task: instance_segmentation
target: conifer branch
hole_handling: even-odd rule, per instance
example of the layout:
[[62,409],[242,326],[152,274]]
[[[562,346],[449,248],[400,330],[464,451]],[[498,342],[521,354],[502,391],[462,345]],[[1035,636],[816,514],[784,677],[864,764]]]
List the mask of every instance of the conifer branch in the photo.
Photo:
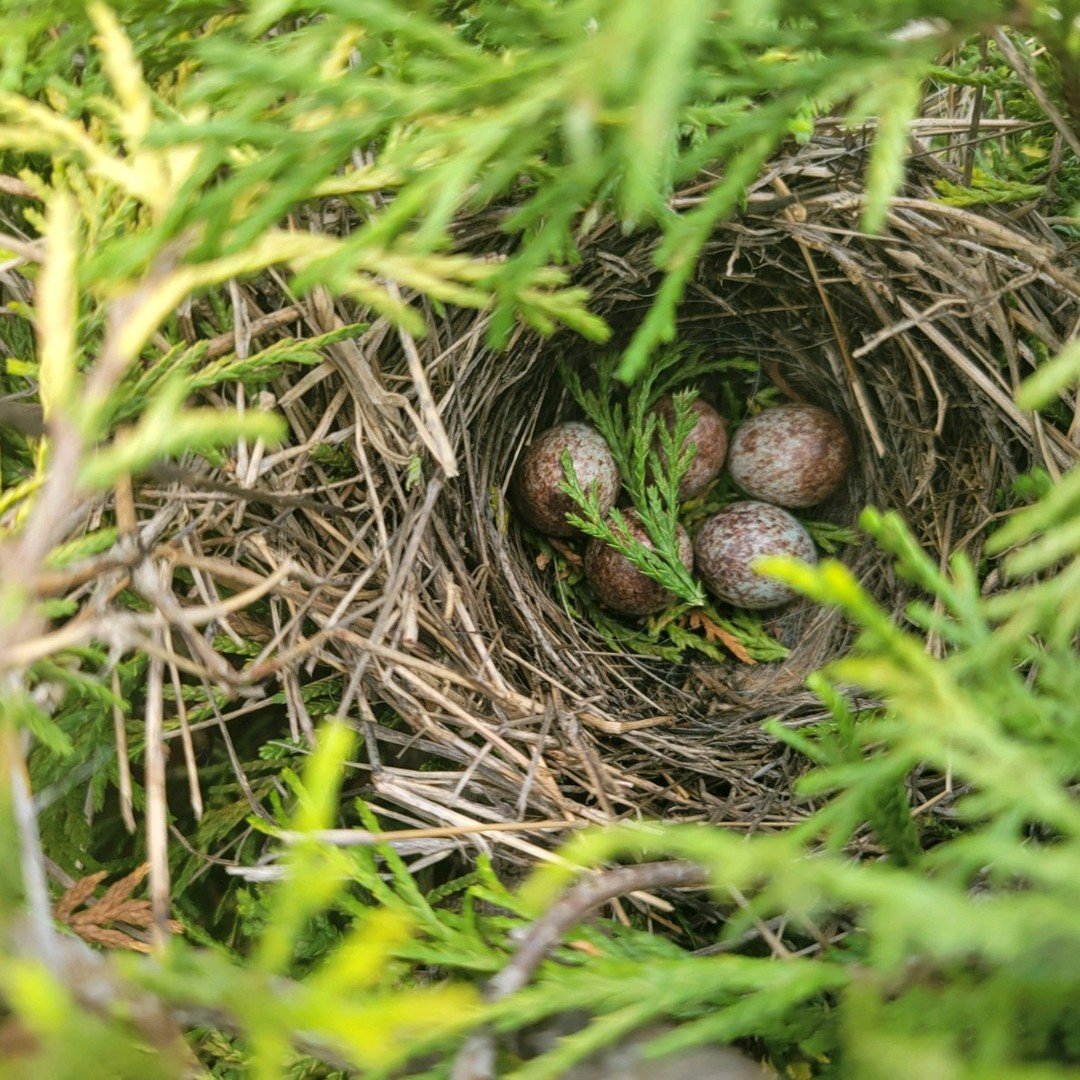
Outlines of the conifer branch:
[[[608,443],[633,506],[653,546],[652,550],[631,535],[621,512],[615,508],[605,518],[595,497],[581,489],[568,454],[563,457],[565,481],[561,488],[573,499],[582,512],[567,519],[587,535],[604,540],[646,575],[686,603],[697,608],[706,602],[704,591],[681,562],[678,547],[679,487],[696,454],[696,445],[687,441],[697,422],[691,407],[699,392],[693,387],[676,390],[708,374],[742,365],[742,361],[730,358],[706,359],[701,349],[669,348],[655,356],[647,371],[629,390],[617,379],[618,354],[602,355],[593,371],[594,385],[586,388],[578,371],[564,361],[559,364],[562,377],[572,396]],[[674,426],[659,422],[652,409],[664,395],[673,394]]]

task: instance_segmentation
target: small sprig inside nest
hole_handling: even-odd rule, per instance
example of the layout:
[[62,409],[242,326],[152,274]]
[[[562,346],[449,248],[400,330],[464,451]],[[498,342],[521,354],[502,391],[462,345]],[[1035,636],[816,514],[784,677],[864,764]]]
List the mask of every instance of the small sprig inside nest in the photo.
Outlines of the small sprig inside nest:
[[619,363],[618,354],[603,355],[595,364],[595,387],[585,388],[577,371],[564,361],[559,364],[565,385],[608,444],[632,504],[650,540],[652,549],[633,536],[622,513],[617,508],[602,514],[595,494],[581,489],[568,454],[562,457],[565,480],[562,488],[582,511],[579,515],[568,515],[568,520],[587,535],[602,540],[628,559],[634,566],[685,604],[698,608],[707,602],[704,592],[681,561],[678,542],[679,488],[698,450],[688,439],[697,421],[691,406],[699,394],[693,387],[672,393],[673,425],[662,422],[652,408],[678,385],[732,366],[730,358],[704,360],[702,351],[679,348],[660,353],[642,377],[629,391],[614,376]]
[[680,483],[694,458],[696,446],[686,441],[697,420],[689,407],[698,394],[695,390],[680,392],[674,396],[675,422],[673,431],[658,423],[655,414],[647,415],[640,436],[630,447],[630,468],[623,478],[637,514],[653,546],[649,547],[633,536],[621,511],[615,507],[604,516],[594,487],[585,492],[579,484],[569,452],[564,452],[561,459],[566,479],[560,486],[582,510],[580,515],[568,514],[568,521],[583,532],[608,544],[625,557],[640,571],[687,604],[698,607],[705,603],[705,593],[683,564],[678,541],[678,491]]

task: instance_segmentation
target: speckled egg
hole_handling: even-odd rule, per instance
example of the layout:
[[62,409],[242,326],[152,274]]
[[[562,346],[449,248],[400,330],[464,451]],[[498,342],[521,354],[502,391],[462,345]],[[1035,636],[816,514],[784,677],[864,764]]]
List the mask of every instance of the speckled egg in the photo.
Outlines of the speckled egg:
[[[678,599],[672,593],[641,572],[630,560],[600,539],[592,538],[587,546],[584,561],[585,576],[599,602],[605,607],[624,614],[637,615],[649,614],[663,610]],[[650,549],[654,547],[641,520],[634,511],[627,511],[623,516],[630,534]],[[693,547],[689,536],[682,526],[677,526],[677,537],[680,559],[689,572],[693,566]]]
[[[693,401],[690,407],[696,418],[696,422],[688,437],[688,442],[696,444],[696,451],[688,470],[681,480],[678,494],[680,500],[686,500],[703,492],[721,471],[727,454],[728,442],[725,422],[713,407],[699,398]],[[675,409],[672,395],[664,395],[652,409],[671,432],[675,428]]]
[[813,564],[817,559],[813,541],[801,524],[791,515],[780,508],[756,501],[743,501],[731,504],[707,520],[694,541],[695,564],[708,589],[718,598],[737,607],[761,610],[781,606],[797,595],[784,584],[759,574],[751,568],[759,557],[781,555],[794,557]]
[[787,507],[806,507],[820,502],[837,490],[850,468],[852,455],[851,444],[840,422],[834,415],[816,406],[798,403],[769,408],[741,425],[733,438],[728,464],[731,477],[741,489],[753,497]]
[[525,520],[541,533],[556,537],[571,537],[577,532],[566,520],[566,514],[579,512],[578,505],[558,487],[565,479],[561,460],[564,450],[569,451],[579,485],[587,492],[593,483],[597,484],[601,511],[605,513],[614,506],[620,486],[618,468],[606,442],[599,432],[589,424],[575,421],[558,424],[539,435],[526,450],[515,476],[514,501]]

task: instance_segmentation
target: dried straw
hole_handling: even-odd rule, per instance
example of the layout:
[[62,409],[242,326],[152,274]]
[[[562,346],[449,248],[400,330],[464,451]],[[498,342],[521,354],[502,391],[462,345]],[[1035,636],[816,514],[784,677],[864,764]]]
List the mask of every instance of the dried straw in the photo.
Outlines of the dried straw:
[[[149,652],[157,678],[227,688],[235,700],[209,720],[168,725],[163,739],[221,738],[256,813],[264,813],[229,742],[229,729],[255,710],[280,709],[282,734],[308,740],[318,719],[301,690],[312,678],[338,671],[346,688],[329,709],[356,725],[364,737],[352,787],[384,815],[404,853],[423,866],[465,846],[523,865],[546,858],[566,827],[638,816],[703,821],[746,831],[783,827],[809,809],[792,791],[804,763],[761,730],[767,716],[795,726],[820,719],[820,706],[804,687],[805,675],[850,645],[850,629],[838,615],[798,603],[769,622],[792,651],[778,664],[668,663],[610,651],[594,629],[570,616],[504,502],[513,466],[535,429],[574,410],[558,383],[555,360],[562,354],[588,366],[592,350],[566,331],[548,342],[521,328],[504,353],[485,347],[486,315],[416,302],[428,334],[413,340],[382,321],[329,349],[324,365],[284,377],[273,389],[292,434],[285,449],[250,448],[233,478],[170,475],[136,489],[137,540],[49,578],[48,588],[81,601],[81,617],[22,648],[32,657],[93,638]],[[969,120],[927,119],[915,126],[915,164],[879,238],[860,234],[862,141],[826,124],[812,142],[780,157],[754,187],[743,211],[715,231],[679,314],[680,337],[714,351],[752,356],[783,393],[823,404],[846,418],[858,451],[848,488],[820,513],[849,524],[866,503],[899,510],[935,559],[963,550],[975,560],[1013,478],[1036,465],[1056,475],[1075,461],[1080,408],[1066,431],[1016,409],[1012,394],[1043,346],[1052,352],[1078,331],[1080,287],[1066,242],[1029,206],[973,211],[941,205],[929,184],[939,175],[961,182],[969,140],[1001,134],[972,132]],[[605,219],[580,238],[581,278],[621,341],[633,332],[658,285],[652,234],[627,235]],[[322,334],[363,315],[321,293],[298,301],[278,282],[277,310],[266,310],[272,287],[233,291],[246,339]],[[842,554],[861,581],[900,618],[910,590],[868,544]],[[460,222],[458,246],[499,256],[509,244],[496,209]],[[210,628],[262,646],[241,670],[214,651]],[[913,780],[926,811],[945,812],[950,799],[939,778]],[[143,583],[150,612],[117,611],[111,601],[130,580]],[[343,207],[312,208],[312,229],[348,229]],[[673,201],[684,212],[704,198],[715,178],[707,176]],[[931,151],[926,140],[950,135],[954,147]]]

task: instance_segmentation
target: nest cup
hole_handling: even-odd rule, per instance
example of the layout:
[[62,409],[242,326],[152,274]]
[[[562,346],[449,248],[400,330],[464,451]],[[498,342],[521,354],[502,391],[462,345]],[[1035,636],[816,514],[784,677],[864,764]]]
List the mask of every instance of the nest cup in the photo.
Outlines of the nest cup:
[[[852,525],[865,505],[899,510],[930,555],[943,561],[960,549],[977,561],[984,532],[1017,474],[1041,463],[1052,469],[1069,464],[1074,450],[1056,431],[1038,428],[1012,406],[1012,388],[1029,366],[1032,337],[1064,335],[1077,301],[1035,270],[1034,248],[1053,252],[1057,239],[1034,222],[1033,236],[1011,222],[902,199],[881,238],[860,236],[858,195],[832,190],[790,200],[762,192],[741,218],[716,230],[679,312],[678,339],[717,355],[749,355],[785,396],[818,404],[843,418],[855,446],[855,462],[845,488],[813,512],[815,517]],[[799,812],[790,792],[798,762],[759,729],[762,718],[777,715],[793,723],[815,719],[819,706],[802,686],[808,673],[846,648],[851,636],[842,616],[807,602],[794,603],[767,621],[791,650],[784,662],[723,667],[704,660],[678,666],[613,652],[588,625],[568,615],[515,515],[505,529],[490,509],[492,491],[504,498],[512,469],[533,434],[555,421],[580,416],[561,386],[555,362],[560,353],[587,368],[591,349],[582,343],[521,338],[506,356],[490,357],[502,384],[461,382],[458,394],[480,399],[470,430],[472,482],[445,497],[454,517],[464,522],[463,559],[487,570],[486,600],[475,616],[477,631],[492,643],[502,677],[545,705],[534,743],[573,806],[614,813],[780,822]],[[612,225],[598,230],[583,248],[584,282],[621,343],[637,326],[658,285],[651,238],[626,238]],[[866,587],[899,618],[911,592],[893,575],[890,562],[868,543],[840,553]]]
[[[792,788],[805,762],[761,730],[766,716],[797,726],[822,717],[820,702],[804,688],[806,675],[850,646],[851,631],[841,616],[800,600],[767,619],[791,651],[784,662],[723,665],[691,657],[679,665],[612,651],[594,629],[569,614],[506,498],[513,469],[533,435],[556,420],[580,416],[557,374],[560,355],[586,368],[597,351],[567,331],[547,341],[521,328],[505,353],[485,348],[486,314],[428,310],[430,334],[416,343],[377,323],[360,342],[360,354],[379,356],[378,385],[403,394],[411,409],[397,410],[390,393],[376,409],[347,379],[364,437],[356,439],[357,479],[369,501],[365,544],[314,567],[320,574],[359,570],[364,589],[332,616],[356,629],[326,646],[350,681],[340,712],[360,720],[369,769],[362,793],[401,824],[460,828],[465,836],[427,842],[434,858],[463,843],[496,850],[511,861],[530,863],[562,835],[558,823],[638,817],[716,821],[747,830],[787,824],[809,809]],[[774,168],[735,219],[716,228],[678,312],[678,339],[717,355],[749,356],[783,396],[819,404],[842,418],[856,451],[847,485],[812,515],[850,526],[865,505],[898,510],[935,560],[962,550],[977,562],[984,537],[1017,475],[1041,464],[1053,473],[1071,465],[1076,450],[1064,432],[1015,408],[1011,395],[1042,349],[1054,351],[1073,333],[1080,295],[1065,244],[1035,213],[962,210],[942,205],[917,171],[877,238],[860,234],[862,195],[849,177],[853,150],[842,141],[819,138]],[[622,344],[640,323],[659,285],[654,235],[625,235],[608,220],[582,240],[580,278]],[[869,541],[839,553],[863,583],[899,620],[912,592]],[[402,447],[418,448],[416,419],[440,412],[445,446],[429,436],[422,474],[410,488],[402,484]],[[491,252],[506,244],[494,213],[460,223],[460,245]],[[491,824],[527,821],[546,824],[483,833]],[[676,204],[685,210],[704,195],[700,185]]]

